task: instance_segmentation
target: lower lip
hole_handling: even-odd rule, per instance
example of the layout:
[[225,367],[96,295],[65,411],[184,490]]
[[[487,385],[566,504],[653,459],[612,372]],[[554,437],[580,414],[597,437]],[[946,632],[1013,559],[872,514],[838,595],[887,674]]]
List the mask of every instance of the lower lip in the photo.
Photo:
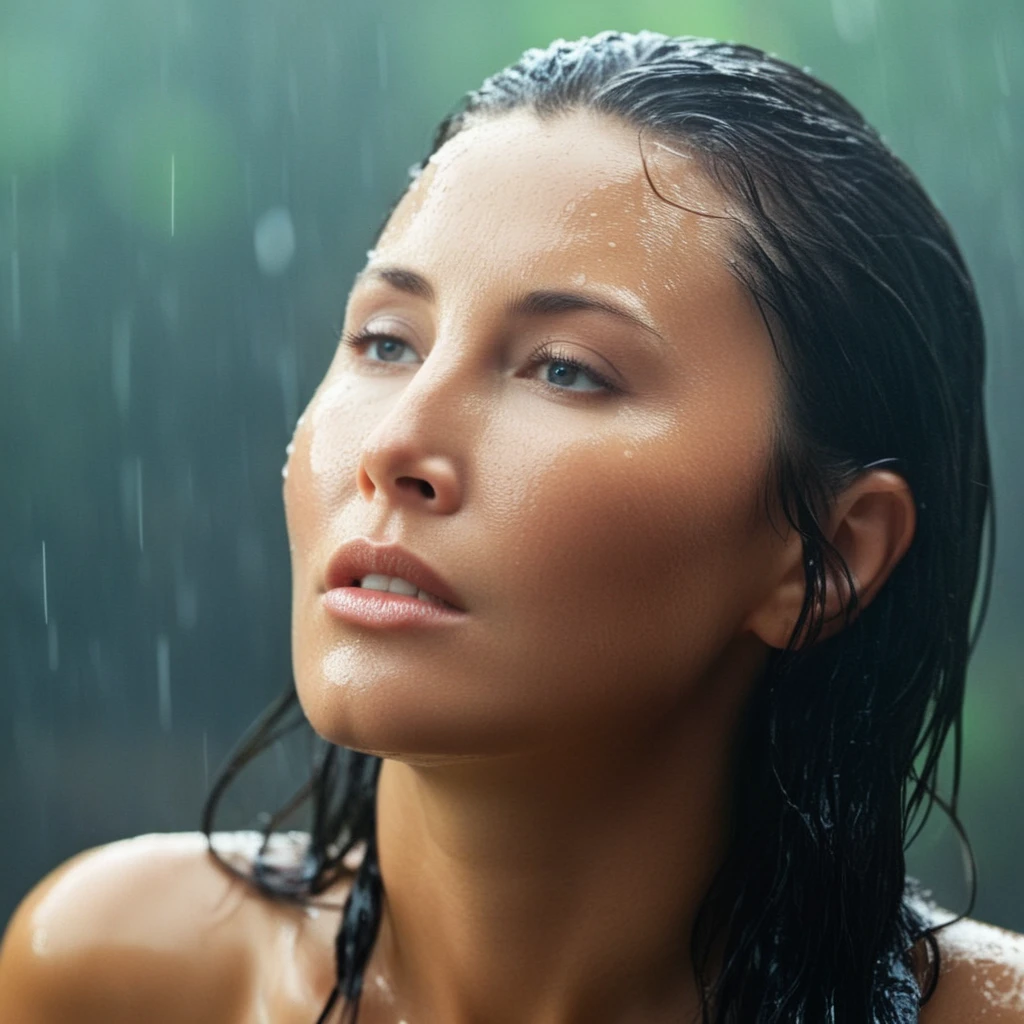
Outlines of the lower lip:
[[463,611],[421,600],[415,597],[354,587],[342,587],[326,591],[322,597],[323,605],[330,614],[346,622],[378,629],[449,625],[464,619],[467,614]]

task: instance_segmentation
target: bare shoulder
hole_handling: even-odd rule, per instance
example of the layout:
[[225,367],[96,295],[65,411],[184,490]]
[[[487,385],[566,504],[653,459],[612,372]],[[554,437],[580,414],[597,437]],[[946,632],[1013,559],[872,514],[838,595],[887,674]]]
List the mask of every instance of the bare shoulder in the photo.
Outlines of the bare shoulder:
[[936,932],[941,958],[939,980],[933,996],[921,1010],[920,1024],[968,1024],[976,1021],[980,1024],[1024,1024],[1024,936],[967,918]]
[[257,901],[245,883],[232,878],[216,864],[201,833],[149,834],[97,847],[72,858],[45,877],[24,899],[10,922],[0,950],[0,1019],[35,1024],[69,1020],[110,1024],[127,1020],[221,1022],[239,1019],[254,954],[246,929]]

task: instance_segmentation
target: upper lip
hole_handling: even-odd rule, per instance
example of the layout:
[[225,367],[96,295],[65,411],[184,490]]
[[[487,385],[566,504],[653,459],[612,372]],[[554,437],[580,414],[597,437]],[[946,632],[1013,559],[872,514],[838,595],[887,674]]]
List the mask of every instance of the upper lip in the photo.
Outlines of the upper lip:
[[357,581],[370,574],[381,574],[404,579],[421,589],[439,598],[459,610],[464,610],[458,595],[433,569],[415,555],[398,545],[375,543],[365,538],[357,538],[343,544],[330,559],[326,575],[326,589],[351,586]]

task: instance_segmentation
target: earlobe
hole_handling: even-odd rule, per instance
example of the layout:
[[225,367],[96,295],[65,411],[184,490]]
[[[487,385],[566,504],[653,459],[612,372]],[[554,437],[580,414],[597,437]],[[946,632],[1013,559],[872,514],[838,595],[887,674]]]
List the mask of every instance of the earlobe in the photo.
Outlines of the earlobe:
[[[857,599],[857,608],[849,622],[874,599],[910,546],[916,527],[916,511],[913,496],[904,478],[890,471],[879,470],[861,475],[836,499],[823,533],[846,563]],[[770,647],[783,648],[788,643],[800,613],[806,588],[802,539],[792,530],[780,551],[778,583],[749,617],[746,627]],[[848,624],[845,611],[851,600],[850,583],[841,567],[830,568],[826,561],[826,585],[823,624],[817,640],[826,639],[838,633]],[[803,642],[805,631],[796,646]]]

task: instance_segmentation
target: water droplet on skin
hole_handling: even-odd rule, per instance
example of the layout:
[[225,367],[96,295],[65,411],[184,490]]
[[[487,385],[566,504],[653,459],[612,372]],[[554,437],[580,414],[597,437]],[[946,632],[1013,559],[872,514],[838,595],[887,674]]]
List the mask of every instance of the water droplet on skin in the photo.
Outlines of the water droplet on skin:
[[634,453],[630,450],[625,450],[623,453],[624,457],[628,458],[632,458]]
[[597,212],[595,211],[596,212],[591,212],[590,215],[592,217],[597,217]]
[[381,993],[383,998],[392,1004],[395,1002],[395,995],[390,984],[381,974],[377,974],[374,980],[377,988]]
[[578,273],[572,277],[572,284],[577,287],[581,287],[586,284],[586,275],[582,273]]
[[282,467],[281,473],[282,479],[287,479],[288,475],[288,468],[287,464]]
[[608,246],[613,248],[616,247],[616,243],[612,241],[608,241]]
[[292,441],[287,444],[285,451],[286,451],[286,455],[291,456],[294,450],[294,441]]

